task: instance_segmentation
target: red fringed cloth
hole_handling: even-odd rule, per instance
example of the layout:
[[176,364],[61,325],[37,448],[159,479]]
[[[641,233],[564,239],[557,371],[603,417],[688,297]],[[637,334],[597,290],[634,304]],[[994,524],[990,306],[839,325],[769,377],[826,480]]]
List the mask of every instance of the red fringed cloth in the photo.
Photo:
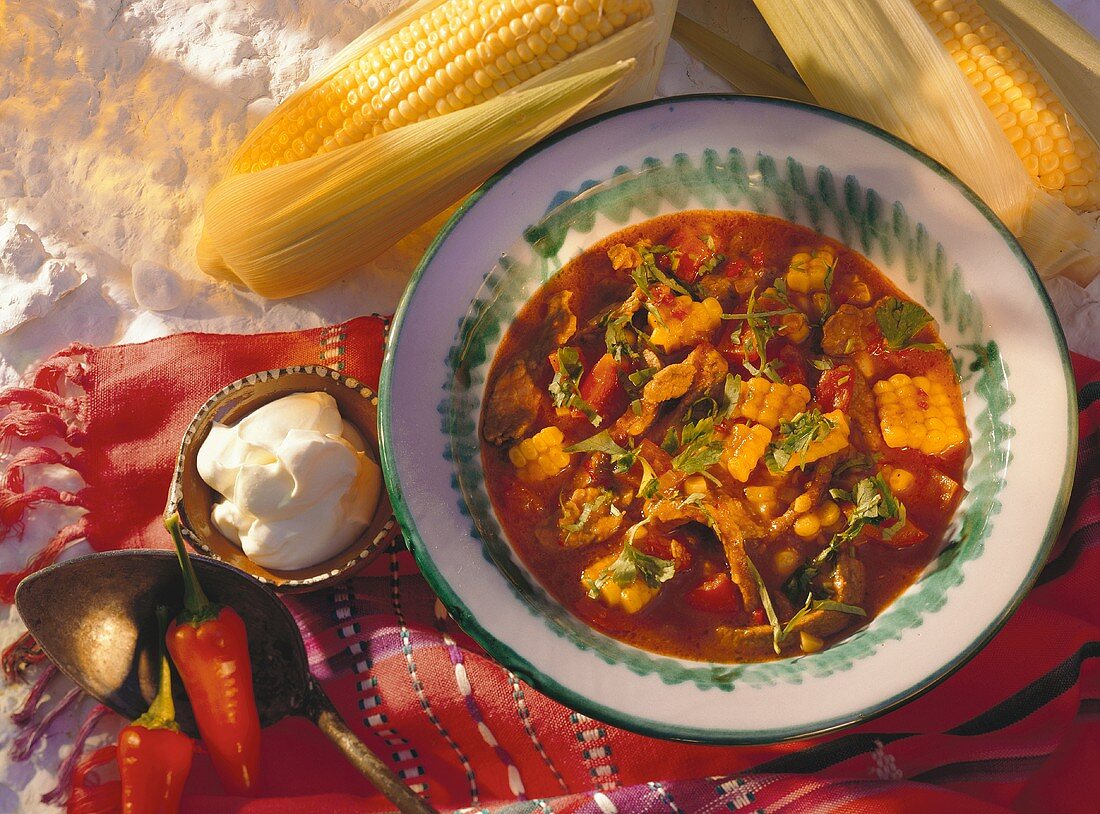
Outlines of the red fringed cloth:
[[[361,575],[333,588],[286,599],[305,636],[311,668],[359,737],[437,808],[503,812],[786,812],[1096,812],[1100,798],[1100,499],[1100,363],[1078,357],[1074,360],[1082,409],[1078,477],[1064,531],[1038,584],[999,635],[968,664],[926,695],[883,717],[827,737],[772,746],[720,747],[668,743],[636,735],[582,716],[539,694],[488,658],[446,615],[402,546],[396,545]],[[325,330],[262,336],[181,335],[132,346],[69,349],[48,360],[26,386],[0,394],[0,440],[22,439],[0,466],[0,534],[17,535],[34,507],[53,502],[84,510],[19,571],[0,576],[0,597],[9,602],[20,576],[47,564],[76,539],[85,539],[96,549],[168,546],[160,520],[179,439],[189,419],[211,392],[248,373],[291,364],[327,363],[369,383],[377,382],[386,323],[371,316]],[[289,718],[263,732],[265,798],[247,801],[225,797],[205,756],[197,756],[185,799],[185,811],[197,814],[384,811],[390,807],[309,723]],[[6,662],[38,673],[38,686],[18,716],[25,729],[17,745],[28,754],[56,709],[45,712],[34,695],[49,681],[61,681],[27,641]],[[76,493],[33,485],[27,467],[42,462],[72,467],[84,480]],[[85,736],[106,712],[98,707],[78,736]],[[112,788],[90,786],[89,799]],[[79,770],[105,758],[99,752]]]

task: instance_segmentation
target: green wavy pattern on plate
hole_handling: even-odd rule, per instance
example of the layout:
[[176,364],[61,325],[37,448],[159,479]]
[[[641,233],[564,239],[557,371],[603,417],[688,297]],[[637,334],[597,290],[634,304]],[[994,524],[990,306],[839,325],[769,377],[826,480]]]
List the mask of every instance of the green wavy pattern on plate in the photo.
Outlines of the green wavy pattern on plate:
[[[996,513],[1013,430],[1006,417],[1013,400],[1007,385],[1007,374],[995,343],[982,340],[981,304],[963,287],[962,274],[922,224],[912,222],[901,203],[888,203],[852,175],[838,180],[825,166],[809,171],[790,156],[781,162],[763,153],[750,160],[737,148],[723,154],[708,148],[696,161],[681,153],[666,164],[650,157],[636,170],[621,166],[607,180],[587,182],[579,190],[559,192],[541,221],[525,230],[525,241],[488,273],[447,358],[455,376],[438,409],[451,444],[444,456],[454,464],[452,487],[461,512],[469,518],[486,557],[505,575],[518,597],[559,635],[611,663],[621,663],[640,675],[655,673],[666,683],[692,682],[702,689],[734,690],[741,683],[754,686],[801,682],[805,676],[822,676],[849,669],[858,660],[871,657],[882,642],[900,637],[944,606],[949,590],[964,581],[964,563],[982,557],[984,540]],[[674,659],[635,649],[591,630],[552,599],[515,559],[494,516],[484,483],[477,429],[485,376],[502,334],[533,291],[570,259],[565,249],[570,239],[590,233],[604,217],[613,229],[671,210],[696,209],[743,209],[781,217],[828,234],[863,252],[880,265],[902,270],[939,322],[960,374],[974,448],[965,485],[968,493],[950,531],[950,541],[919,581],[867,627],[823,652],[759,664],[712,664]]]

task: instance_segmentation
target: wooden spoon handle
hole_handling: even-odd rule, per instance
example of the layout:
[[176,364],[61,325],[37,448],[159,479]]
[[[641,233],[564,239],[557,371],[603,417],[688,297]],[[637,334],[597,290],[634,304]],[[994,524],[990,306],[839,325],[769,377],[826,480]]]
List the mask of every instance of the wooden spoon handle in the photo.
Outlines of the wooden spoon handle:
[[418,796],[379,758],[360,741],[350,729],[335,708],[331,701],[312,677],[309,683],[305,714],[343,753],[358,770],[404,814],[439,814],[436,810]]

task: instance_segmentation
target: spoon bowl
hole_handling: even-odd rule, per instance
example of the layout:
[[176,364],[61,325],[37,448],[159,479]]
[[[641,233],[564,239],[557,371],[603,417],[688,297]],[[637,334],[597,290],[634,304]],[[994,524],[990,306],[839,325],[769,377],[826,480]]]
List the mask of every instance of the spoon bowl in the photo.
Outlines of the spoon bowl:
[[[183,583],[177,556],[169,551],[138,550],[93,554],[54,565],[24,579],[17,588],[15,604],[28,630],[59,669],[91,696],[131,721],[145,712],[155,695],[159,645],[154,608],[164,604],[173,616],[182,609]],[[239,613],[247,629],[254,687],[261,725],[268,726],[291,714],[311,719],[370,781],[403,812],[430,812],[434,811],[356,738],[308,671],[306,654],[299,629],[282,601],[269,589],[229,565],[210,558],[190,556],[206,595],[215,603],[230,606]],[[174,693],[177,721],[187,735],[199,737],[192,710],[184,692]]]

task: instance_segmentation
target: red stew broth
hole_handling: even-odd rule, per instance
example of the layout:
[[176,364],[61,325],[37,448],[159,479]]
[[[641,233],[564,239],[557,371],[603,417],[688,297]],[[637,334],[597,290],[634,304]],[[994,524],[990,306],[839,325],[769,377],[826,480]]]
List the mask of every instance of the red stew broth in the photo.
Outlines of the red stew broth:
[[[523,481],[508,454],[513,446],[551,424],[561,429],[567,447],[615,425],[616,415],[605,416],[597,427],[580,413],[556,410],[548,392],[555,373],[546,354],[547,306],[558,292],[574,292],[569,304],[581,332],[609,308],[625,300],[636,288],[628,270],[614,270],[607,251],[620,243],[630,247],[645,239],[661,246],[688,233],[709,235],[723,259],[705,276],[740,284],[740,292],[719,281],[714,286],[725,292],[722,311],[744,313],[750,282],[758,295],[786,273],[790,258],[799,251],[828,245],[835,253],[830,306],[834,311],[844,305],[866,309],[888,297],[908,299],[862,255],[805,228],[775,218],[737,212],[685,212],[634,225],[599,242],[572,261],[540,289],[523,308],[500,344],[487,381],[483,425],[502,374],[522,359],[539,394],[533,423],[519,437],[499,443],[481,442],[487,490],[510,545],[549,593],[586,623],[608,635],[649,651],[718,663],[774,659],[772,628],[762,608],[697,608],[688,595],[704,581],[729,571],[723,546],[703,523],[688,523],[664,532],[656,522],[647,526],[649,545],[672,557],[661,538],[674,539],[686,553],[676,561],[676,575],[661,584],[654,598],[634,613],[590,597],[580,575],[595,562],[622,551],[628,522],[606,539],[574,547],[562,545],[561,508],[593,456],[574,452],[566,469],[544,480]],[[939,549],[963,489],[945,499],[936,483],[944,476],[961,485],[969,447],[965,441],[935,456],[908,448],[893,449],[882,444],[870,473],[899,468],[911,473],[915,481],[902,499],[908,520],[928,535],[909,546],[880,541],[874,527],[860,535],[851,549],[863,568],[865,589],[859,605],[867,616],[846,615],[840,629],[823,637],[825,643],[842,638],[872,619],[917,577]],[[761,575],[783,624],[798,608],[782,594],[786,574],[778,573],[774,553],[779,548],[795,549],[801,563],[821,551],[832,537],[827,531],[807,540],[788,530],[763,544],[747,537],[743,547]],[[900,372],[941,382],[947,387],[957,415],[962,416],[961,396],[952,362],[946,350],[907,349],[870,353],[874,381]],[[804,381],[814,395],[821,372],[808,361],[821,356],[821,327],[813,327],[802,345],[781,336],[766,342],[769,357],[781,358],[779,376],[789,383]],[[586,373],[607,350],[603,328],[565,342],[578,350]],[[761,460],[745,484],[733,482],[719,464],[709,468],[720,475],[721,487],[708,482],[709,489],[736,492],[738,488],[775,481]],[[720,350],[745,322],[723,319],[708,342]],[[869,291],[866,304],[845,301],[853,281],[862,281]],[[853,422],[849,455],[868,452],[865,440]],[[922,346],[940,342],[931,323],[913,339]],[[726,347],[730,373],[749,378],[751,374]],[[811,465],[794,473],[789,491],[795,491],[810,478]],[[687,348],[660,356],[665,365],[685,360]],[[783,655],[799,653],[800,635],[784,642]],[[626,511],[631,522],[639,518],[640,498]],[[632,324],[648,331],[643,308]],[[616,481],[604,465],[597,480]],[[853,473],[831,484],[851,487]],[[852,364],[851,358],[837,356],[833,362]]]

